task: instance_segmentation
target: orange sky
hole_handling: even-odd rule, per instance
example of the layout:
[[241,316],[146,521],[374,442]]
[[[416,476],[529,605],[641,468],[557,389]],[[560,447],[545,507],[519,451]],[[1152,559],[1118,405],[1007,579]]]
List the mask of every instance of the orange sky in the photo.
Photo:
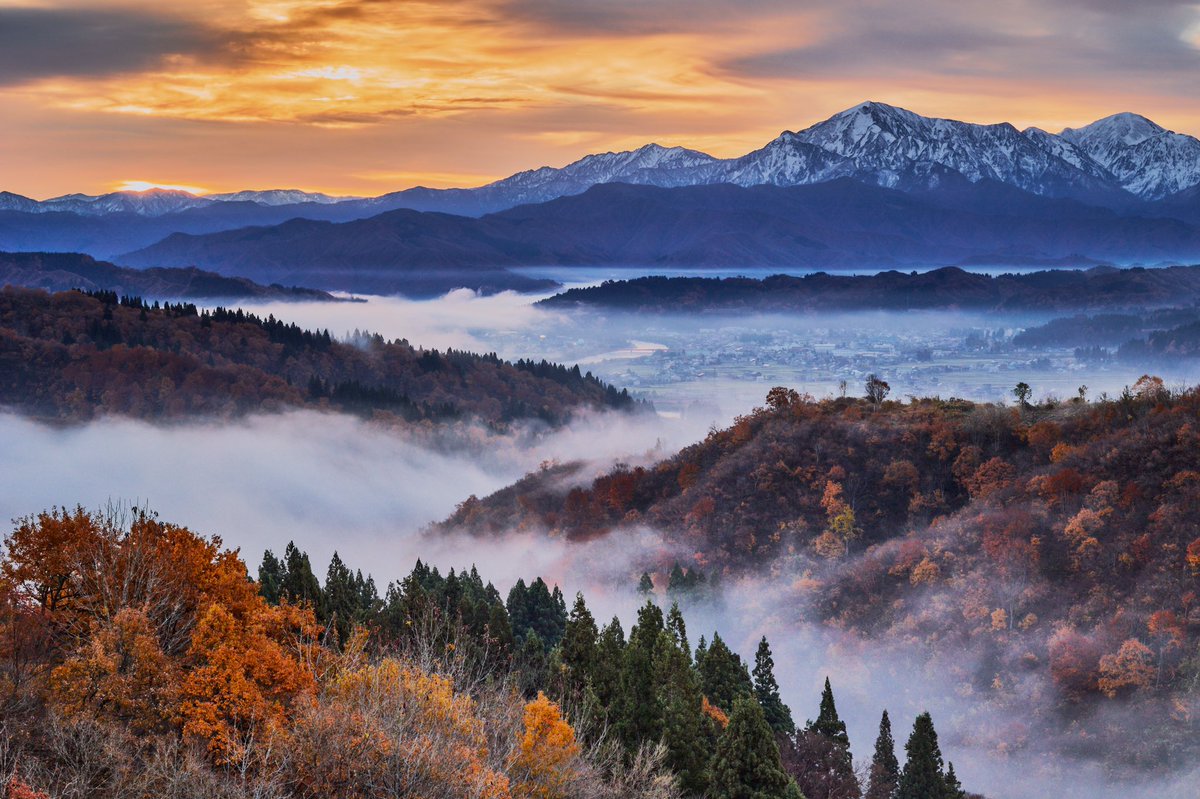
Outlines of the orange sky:
[[649,141],[685,145],[723,156],[742,154],[787,129],[799,129],[865,99],[882,100],[929,115],[1059,129],[1123,110],[1138,111],[1173,129],[1199,134],[1200,4],[1170,0],[914,0],[439,0],[0,0],[0,188],[39,198],[75,191],[98,193],[135,181],[223,190],[292,187],[335,193],[377,194],[414,185],[476,185],[525,168],[563,164],[589,152],[634,147]]

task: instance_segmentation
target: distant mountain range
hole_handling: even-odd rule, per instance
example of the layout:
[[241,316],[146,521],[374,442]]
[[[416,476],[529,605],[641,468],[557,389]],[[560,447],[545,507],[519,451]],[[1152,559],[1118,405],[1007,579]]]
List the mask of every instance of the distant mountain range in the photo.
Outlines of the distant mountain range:
[[130,266],[196,266],[268,282],[289,281],[326,288],[366,291],[362,281],[380,279],[402,282],[409,275],[433,276],[456,269],[469,281],[473,272],[523,266],[721,267],[906,268],[951,264],[1093,265],[1098,262],[1200,262],[1200,227],[1177,219],[1128,215],[1067,199],[1046,198],[987,180],[972,184],[961,177],[932,190],[903,192],[843,178],[825,183],[795,187],[715,185],[667,189],[623,184],[596,185],[582,194],[515,208],[478,218],[401,210],[343,224],[298,219],[276,226],[247,228],[204,235],[177,234],[119,259]]
[[562,168],[540,167],[477,188],[449,189],[412,188],[370,198],[340,197],[289,189],[198,195],[176,190],[125,191],[96,196],[73,194],[42,201],[0,191],[0,209],[34,213],[65,212],[94,216],[116,213],[159,216],[225,202],[247,202],[263,206],[344,204],[344,212],[367,215],[400,208],[477,215],[580,193],[596,184],[617,182],[668,187],[718,184],[794,186],[848,177],[891,188],[932,188],[952,173],[974,182],[987,179],[1046,196],[1117,202],[1131,199],[1160,200],[1200,184],[1200,139],[1164,129],[1149,119],[1133,113],[1118,113],[1083,127],[1055,134],[1031,127],[1022,131],[1007,123],[982,125],[927,117],[880,102],[864,102],[798,132],[786,131],[759,149],[739,157],[722,159],[694,150],[649,144],[632,151],[589,155]]
[[245,278],[225,276],[191,267],[138,269],[124,268],[77,253],[0,252],[0,288],[7,285],[43,289],[53,292],[75,289],[112,291],[124,296],[139,296],[148,300],[160,299],[181,300],[238,300],[245,299],[278,300],[334,301],[335,297],[324,291],[276,285],[261,285]]
[[[980,125],[927,117],[869,101],[798,132],[785,132],[761,148],[738,158],[720,159],[694,150],[650,144],[629,152],[590,155],[562,168],[541,167],[474,189],[413,188],[372,198],[344,198],[285,189],[202,196],[177,191],[121,192],[95,197],[71,195],[42,202],[0,192],[0,249],[82,252],[137,266],[197,266],[226,274],[355,290],[403,290],[414,270],[426,275],[423,291],[456,281],[480,287],[530,288],[527,280],[502,273],[504,267],[527,265],[863,267],[983,263],[1010,264],[1179,262],[1200,257],[1200,139],[1169,131],[1136,114],[1119,114],[1057,134],[1002,124]],[[315,283],[304,275],[319,273],[330,279]]]

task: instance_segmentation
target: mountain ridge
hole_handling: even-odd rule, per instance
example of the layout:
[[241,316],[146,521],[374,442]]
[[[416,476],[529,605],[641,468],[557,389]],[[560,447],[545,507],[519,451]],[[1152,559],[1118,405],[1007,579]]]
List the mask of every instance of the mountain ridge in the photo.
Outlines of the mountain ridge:
[[906,175],[929,173],[934,166],[949,169],[975,181],[986,177],[1049,196],[1102,196],[1117,192],[1145,200],[1160,200],[1200,184],[1200,139],[1169,130],[1138,114],[1123,111],[1078,128],[1066,128],[1056,134],[1034,127],[1021,131],[1008,122],[983,124],[926,116],[878,101],[865,101],[798,131],[784,131],[761,147],[741,156],[721,159],[694,149],[650,143],[632,150],[588,154],[562,167],[540,166],[476,187],[439,189],[417,186],[367,198],[334,196],[291,189],[231,192],[203,195],[165,189],[95,195],[71,194],[42,201],[0,191],[0,209],[42,213],[53,210],[93,215],[123,211],[152,216],[228,201],[247,201],[265,205],[350,205],[366,212],[390,209],[437,210],[476,216],[524,204],[579,193],[598,183],[621,182],[665,187],[730,182],[739,185],[801,185],[850,175],[889,187],[904,187]]

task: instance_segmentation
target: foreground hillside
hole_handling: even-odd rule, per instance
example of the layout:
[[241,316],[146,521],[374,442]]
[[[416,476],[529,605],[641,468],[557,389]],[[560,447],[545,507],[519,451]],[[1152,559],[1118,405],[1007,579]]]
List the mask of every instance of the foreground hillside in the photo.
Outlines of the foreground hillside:
[[[981,743],[1012,751],[1053,741],[1061,750],[1137,768],[1195,759],[1200,711],[1200,504],[1200,389],[1172,395],[1155,378],[1145,378],[1119,398],[1048,406],[1001,407],[932,399],[898,403],[875,400],[811,400],[784,389],[773,389],[765,406],[655,466],[618,469],[595,478],[581,463],[549,467],[486,499],[469,499],[444,526],[486,535],[518,527],[587,540],[627,527],[650,527],[677,551],[691,553],[689,567],[730,577],[769,574],[784,593],[778,604],[801,616],[914,653],[962,696],[1015,714],[1014,726],[978,733]],[[1129,739],[1128,727],[1153,720],[1155,734]],[[664,572],[669,562],[645,565]]]
[[289,543],[281,559],[266,552],[255,583],[235,551],[137,508],[96,513],[55,510],[20,519],[4,543],[0,571],[0,788],[6,798],[282,799],[423,797],[429,799],[822,799],[896,795],[902,799],[967,799],[951,764],[944,763],[931,716],[924,712],[914,721],[901,768],[888,715],[883,712],[873,761],[856,773],[828,679],[814,721],[798,727],[779,692],[769,641],[758,643],[753,670],[716,635],[693,650],[682,613],[645,602],[626,638],[619,619],[600,626],[579,593],[569,610],[560,588],[518,579],[505,599],[473,569],[444,576],[420,563],[381,597],[373,581],[333,556],[323,583],[314,576],[308,556]]
[[109,292],[48,294],[42,291],[7,288],[0,291],[0,404],[46,419],[85,420],[105,413],[166,420],[200,415],[222,417],[303,406],[327,407],[410,422],[476,418],[495,426],[526,418],[558,424],[582,409],[629,409],[635,406],[629,395],[575,369],[542,362],[507,363],[492,355],[418,349],[405,342],[365,334],[352,343],[334,340],[327,331],[310,332],[279,320],[226,310],[200,311],[192,304],[150,304]]

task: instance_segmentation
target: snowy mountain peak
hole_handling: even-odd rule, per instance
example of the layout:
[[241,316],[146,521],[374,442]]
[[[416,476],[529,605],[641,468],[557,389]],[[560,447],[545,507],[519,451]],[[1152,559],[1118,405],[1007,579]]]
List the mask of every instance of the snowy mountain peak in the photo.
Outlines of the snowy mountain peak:
[[1074,143],[1084,145],[1104,143],[1119,143],[1125,146],[1133,146],[1153,137],[1168,132],[1163,128],[1145,117],[1134,113],[1124,112],[1109,116],[1077,129],[1065,128],[1059,136]]
[[306,203],[331,204],[359,198],[351,197],[333,196],[317,192],[308,192],[296,189],[272,189],[268,190],[246,190],[235,192],[204,195],[208,199],[218,201],[245,202],[253,202],[263,205],[276,206]]

